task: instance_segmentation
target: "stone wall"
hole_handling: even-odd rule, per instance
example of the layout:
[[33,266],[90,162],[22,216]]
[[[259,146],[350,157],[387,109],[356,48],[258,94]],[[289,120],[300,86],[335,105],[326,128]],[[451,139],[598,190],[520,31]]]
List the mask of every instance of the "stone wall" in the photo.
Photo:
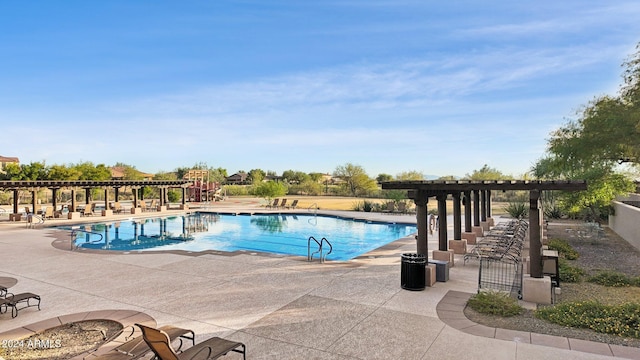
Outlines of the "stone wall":
[[640,226],[636,225],[640,222],[640,207],[632,206],[623,202],[627,202],[636,203],[640,204],[640,194],[631,194],[627,197],[618,199],[619,200],[613,202],[614,211],[614,215],[609,216],[609,227],[620,236],[635,247],[640,250]]

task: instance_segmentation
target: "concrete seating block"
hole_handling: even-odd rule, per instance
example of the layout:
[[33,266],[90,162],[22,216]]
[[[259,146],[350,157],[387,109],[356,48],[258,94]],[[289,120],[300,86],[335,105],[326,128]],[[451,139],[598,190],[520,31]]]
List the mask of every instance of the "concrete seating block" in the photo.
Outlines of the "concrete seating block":
[[157,209],[158,212],[162,212],[167,211],[167,206],[163,205],[164,206],[158,206]]
[[134,207],[132,207],[131,210],[131,214],[142,214],[142,208]]
[[495,222],[493,218],[492,217],[488,217],[487,219],[487,223],[488,222],[490,227],[491,227],[495,226]]
[[552,282],[550,277],[546,276],[542,278],[538,278],[528,277],[524,276],[523,279],[523,287],[522,291],[523,298],[522,300],[539,304],[552,304]]
[[69,220],[75,220],[80,219],[80,212],[69,212],[67,216]]
[[20,213],[16,213],[14,214],[10,214],[9,216],[9,220],[12,221],[21,221],[22,214]]
[[481,227],[483,231],[488,231],[490,230],[490,226],[488,221],[481,221],[480,223],[480,227]]
[[462,255],[466,254],[467,250],[467,240],[463,239],[461,240],[449,240],[449,241],[448,245],[450,250],[453,250],[454,254],[458,254]]
[[436,265],[434,264],[427,264],[425,268],[425,285],[429,287],[432,287],[436,282]]
[[473,226],[472,230],[476,235],[478,237],[484,237],[484,232],[481,226]]
[[450,266],[453,266],[454,262],[454,255],[453,251],[447,250],[449,251],[433,250],[432,255],[433,260],[446,261],[448,262]]
[[180,206],[180,210],[187,210],[189,209],[189,205],[185,204],[181,204]]
[[467,245],[475,245],[477,242],[477,237],[475,233],[471,232],[465,232],[461,234],[462,239],[466,240],[467,241]]
[[107,209],[109,210],[102,210],[101,215],[104,216],[112,216],[113,214],[113,210]]

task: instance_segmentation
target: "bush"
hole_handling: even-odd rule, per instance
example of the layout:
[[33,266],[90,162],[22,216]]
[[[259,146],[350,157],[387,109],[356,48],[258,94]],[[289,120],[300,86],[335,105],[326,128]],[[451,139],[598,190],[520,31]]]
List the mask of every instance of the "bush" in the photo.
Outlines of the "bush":
[[556,205],[551,205],[553,206],[545,207],[544,210],[544,214],[546,218],[555,219],[561,219],[564,214],[561,208]]
[[560,257],[559,262],[559,277],[561,282],[576,283],[580,282],[583,275],[585,275],[585,271],[578,267],[573,266],[566,260]]
[[548,244],[549,249],[558,251],[558,255],[568,260],[575,260],[579,258],[579,253],[575,250],[573,248],[566,240],[558,239],[551,239]]
[[640,338],[640,304],[636,303],[629,303],[612,306],[604,305],[594,301],[562,303],[552,307],[541,308],[535,312],[536,317],[564,326],[586,328],[602,333],[613,334],[626,337]]
[[477,312],[485,314],[497,315],[505,317],[513,316],[521,314],[523,312],[523,308],[518,303],[516,299],[509,297],[509,295],[505,293],[493,291],[483,291],[476,294],[471,297],[468,302],[467,305]]
[[640,286],[640,277],[633,278],[621,273],[607,270],[608,271],[603,271],[589,278],[588,281],[594,283],[605,286],[614,287]]
[[366,200],[365,200],[354,203],[353,210],[355,211],[359,211],[370,212],[377,206],[374,202]]
[[519,219],[526,217],[528,215],[528,211],[527,204],[523,202],[510,202],[505,208],[505,210],[510,216],[514,218]]
[[225,191],[228,196],[244,196],[249,195],[249,187],[245,185],[225,185],[224,188]]

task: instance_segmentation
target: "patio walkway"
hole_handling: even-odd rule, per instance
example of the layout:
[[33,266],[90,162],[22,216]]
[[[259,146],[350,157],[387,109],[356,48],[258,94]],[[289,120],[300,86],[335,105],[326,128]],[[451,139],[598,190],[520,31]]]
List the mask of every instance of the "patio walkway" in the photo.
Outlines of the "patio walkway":
[[[462,267],[462,258],[451,270],[449,281],[421,291],[407,291],[400,288],[400,253],[415,252],[415,239],[404,238],[355,260],[345,263],[309,263],[303,258],[242,253],[232,256],[208,254],[198,256],[171,253],[153,254],[106,254],[58,250],[51,245],[55,239],[68,239],[68,233],[47,229],[26,229],[23,225],[0,221],[0,277],[15,277],[19,282],[10,289],[14,292],[33,292],[42,295],[42,311],[32,308],[24,309],[14,320],[9,313],[0,315],[0,332],[68,314],[113,309],[136,311],[149,315],[160,325],[170,324],[193,329],[199,341],[215,335],[246,343],[248,359],[566,359],[610,359],[612,355],[640,359],[640,351],[603,344],[584,342],[484,327],[467,321],[461,310],[466,298],[477,289],[477,261]],[[415,216],[359,213],[371,219],[415,222]],[[431,237],[429,247],[437,249],[437,237]],[[238,359],[237,354],[230,354],[224,359]],[[222,211],[235,211],[228,204]],[[242,206],[237,211],[247,212],[247,206]]]

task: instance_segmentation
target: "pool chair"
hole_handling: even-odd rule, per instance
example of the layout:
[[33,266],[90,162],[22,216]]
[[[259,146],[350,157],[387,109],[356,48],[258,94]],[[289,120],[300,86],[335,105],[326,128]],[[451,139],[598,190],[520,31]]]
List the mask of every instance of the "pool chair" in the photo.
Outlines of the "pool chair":
[[296,208],[298,203],[298,199],[294,199],[292,203],[286,207],[289,209],[294,209]]
[[285,199],[287,198],[283,199],[280,205],[280,208],[284,209],[285,207],[286,209],[287,203],[287,199]]
[[[99,348],[91,352],[93,356],[86,359],[98,360],[125,360],[138,359],[143,357],[152,351],[146,343],[142,336],[134,335],[136,329],[133,325],[122,330],[115,336],[110,339],[113,340],[125,334],[124,339],[124,343],[101,354]],[[180,351],[184,344],[190,342],[192,346],[195,346],[195,333],[191,330],[167,325],[157,328],[163,331],[168,335],[171,342],[178,340],[179,344],[176,351]]]
[[168,334],[160,329],[153,328],[140,324],[136,324],[142,331],[142,335],[146,343],[151,349],[157,358],[161,360],[205,359],[216,359],[227,354],[230,351],[241,353],[246,360],[246,348],[243,343],[231,341],[217,337],[210,338],[179,353],[172,348],[170,338]]
[[[41,299],[40,296],[32,293],[25,293],[13,294],[8,292],[6,288],[0,287],[0,293],[4,294],[3,297],[0,297],[0,313],[4,313],[8,311],[8,307],[12,309],[12,318],[14,318],[18,315],[18,311],[28,307],[35,306],[40,310],[40,303]],[[31,301],[33,298],[33,304]],[[37,303],[34,302],[37,300]]]
[[272,204],[267,204],[266,208],[277,208],[279,204],[279,199],[275,199]]
[[89,216],[89,215],[93,216],[94,214],[94,204],[92,203],[88,203],[90,204],[86,204],[84,209],[82,210],[81,215],[84,216]]

